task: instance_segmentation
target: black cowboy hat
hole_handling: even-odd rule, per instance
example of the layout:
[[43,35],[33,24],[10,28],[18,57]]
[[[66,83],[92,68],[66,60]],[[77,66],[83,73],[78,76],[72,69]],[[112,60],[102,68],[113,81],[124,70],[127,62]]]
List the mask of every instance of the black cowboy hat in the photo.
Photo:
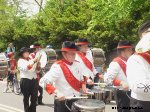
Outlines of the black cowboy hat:
[[78,45],[89,45],[90,44],[88,40],[85,38],[81,38],[77,39],[75,44]]
[[78,51],[78,49],[74,42],[70,41],[66,41],[62,43],[62,47],[60,51]]
[[64,58],[63,57],[62,52],[65,51],[78,51],[78,47],[76,46],[74,42],[68,41],[64,41],[62,44],[62,48],[61,49],[57,49],[55,50],[57,55],[57,60]]
[[25,52],[29,52],[30,49],[26,47],[22,47],[19,51],[19,56],[23,56],[21,55]]
[[127,40],[122,40],[120,41],[119,42],[117,48],[118,49],[122,49],[129,48],[133,47],[131,43]]

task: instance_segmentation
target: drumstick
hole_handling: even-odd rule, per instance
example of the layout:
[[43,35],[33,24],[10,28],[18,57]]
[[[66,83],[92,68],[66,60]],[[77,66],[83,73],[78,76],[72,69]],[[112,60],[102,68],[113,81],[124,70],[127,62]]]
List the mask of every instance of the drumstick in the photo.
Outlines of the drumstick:
[[93,92],[86,92],[86,94],[93,95],[95,93]]
[[[85,96],[82,96],[78,97],[65,97],[65,99],[87,99],[89,97]],[[57,96],[55,99],[59,99]]]
[[106,85],[106,83],[93,83],[96,85]]
[[85,97],[82,96],[80,97],[65,97],[65,99],[87,99],[88,97],[83,96]]

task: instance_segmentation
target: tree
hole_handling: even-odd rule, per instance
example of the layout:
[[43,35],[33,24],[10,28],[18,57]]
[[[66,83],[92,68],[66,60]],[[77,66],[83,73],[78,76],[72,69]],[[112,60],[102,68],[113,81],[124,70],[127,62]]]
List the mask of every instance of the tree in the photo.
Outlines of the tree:
[[14,41],[18,49],[23,46],[28,47],[35,42],[38,42],[44,46],[48,44],[52,44],[56,48],[60,48],[61,43],[66,40],[74,41],[76,39],[80,37],[84,37],[89,39],[93,46],[103,48],[106,52],[113,50],[117,44],[120,39],[127,39],[135,43],[136,43],[138,39],[137,30],[139,26],[144,22],[150,18],[150,4],[149,0],[51,0],[47,1],[46,5],[43,9],[40,3],[43,2],[38,2],[40,9],[39,13],[29,18],[26,14],[26,11],[21,8],[19,4],[23,1],[19,0],[13,0],[12,3],[7,3],[6,0],[1,0],[0,9],[0,26],[1,24],[0,31],[0,36],[1,40],[0,46],[2,48],[6,47],[6,44],[1,44],[2,43],[6,43],[10,41]]

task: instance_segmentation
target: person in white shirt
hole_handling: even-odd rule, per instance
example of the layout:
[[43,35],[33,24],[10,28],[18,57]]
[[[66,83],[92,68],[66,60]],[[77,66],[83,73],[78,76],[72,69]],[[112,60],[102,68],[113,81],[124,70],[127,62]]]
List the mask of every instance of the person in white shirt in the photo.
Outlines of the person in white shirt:
[[[38,51],[42,49],[40,44],[38,43],[36,43],[30,46],[30,47],[33,51],[34,52],[30,53],[30,56],[29,54],[30,59],[34,59],[35,58]],[[37,101],[37,104],[40,105],[44,105],[43,100],[42,102],[43,96],[43,89],[40,85],[38,91],[39,93]],[[38,69],[40,70],[36,71],[38,79],[39,81],[42,76],[41,69]],[[40,66],[39,66],[40,68],[42,67]]]
[[[77,47],[76,47],[74,42],[66,41],[64,42],[63,42],[61,50],[63,57],[63,58],[53,64],[50,69],[40,80],[40,84],[48,93],[49,94],[53,94],[53,92],[56,96],[54,102],[54,111],[57,112],[70,112],[70,110],[66,107],[65,103],[65,99],[69,97],[79,97],[81,94],[81,88],[83,92],[86,92],[86,88],[85,83],[83,76],[84,75],[86,74],[82,68],[80,62],[76,61],[75,58],[77,51]],[[72,99],[72,100],[67,101],[67,104],[70,109],[72,105],[72,104],[75,100]]]
[[[38,82],[36,73],[34,68],[35,68],[36,63],[37,59],[31,60],[29,57],[29,49],[25,47],[22,47],[20,50],[19,54],[20,58],[18,61],[18,68],[20,72],[21,81],[20,82],[21,91],[23,95],[24,111],[27,112],[36,112],[36,104],[38,92]],[[30,100],[31,102],[29,106],[29,99],[32,99]]]
[[[93,60],[92,52],[89,48],[89,46],[90,44],[86,38],[79,38],[76,42],[77,47],[78,45],[79,51],[77,54],[75,59],[81,63],[84,69],[84,71],[87,71],[88,73],[86,77],[87,80],[89,79],[93,81],[94,81],[94,78],[97,77],[103,80],[103,76],[96,70],[93,63],[94,63]],[[92,84],[89,84],[89,85],[86,87],[91,88],[91,86],[88,86]],[[89,82],[90,82],[92,81],[87,81]]]
[[130,107],[132,108],[131,111],[132,112],[150,112],[150,33],[149,33],[142,35],[142,37],[138,44],[137,44],[135,49],[136,53],[130,57],[128,61],[127,62],[127,77],[129,84],[129,86],[131,90]]
[[128,112],[131,110],[127,109],[122,109],[125,107],[127,107],[128,108],[130,103],[128,102],[130,101],[127,95],[126,94],[127,90],[130,95],[130,92],[128,90],[128,85],[126,73],[126,64],[127,60],[133,53],[133,48],[130,42],[126,40],[123,40],[119,42],[118,45],[117,49],[118,55],[117,57],[113,59],[114,60],[110,63],[109,67],[104,75],[104,82],[105,82],[110,85],[119,86],[120,86],[124,89],[122,90],[117,89],[115,92],[114,92],[117,105],[118,109],[117,107],[118,112]]

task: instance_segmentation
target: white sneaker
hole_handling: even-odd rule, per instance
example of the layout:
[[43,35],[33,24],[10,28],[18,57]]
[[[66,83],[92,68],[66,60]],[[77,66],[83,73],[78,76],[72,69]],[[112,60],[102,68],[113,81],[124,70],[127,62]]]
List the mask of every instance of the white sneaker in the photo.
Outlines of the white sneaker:
[[9,89],[10,88],[5,88],[3,92],[4,93],[6,93]]

